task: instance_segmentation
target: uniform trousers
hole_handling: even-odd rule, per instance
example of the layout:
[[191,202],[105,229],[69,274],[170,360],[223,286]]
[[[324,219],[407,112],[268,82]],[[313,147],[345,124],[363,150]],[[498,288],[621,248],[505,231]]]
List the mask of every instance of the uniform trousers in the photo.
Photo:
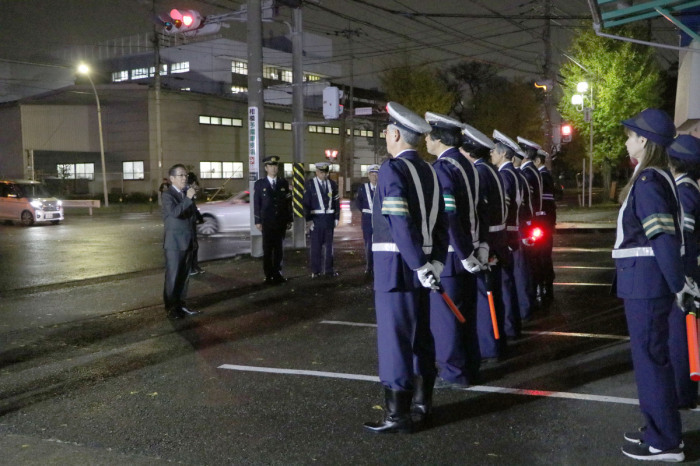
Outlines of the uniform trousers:
[[678,400],[678,406],[681,408],[690,408],[696,405],[698,397],[698,382],[694,382],[690,379],[687,335],[685,319],[685,315],[674,301],[669,317],[669,344],[670,358],[674,373],[676,392]]
[[311,272],[315,274],[325,273],[328,274],[333,273],[333,243],[334,227],[319,225],[315,222],[314,229],[310,231],[310,258]]
[[370,272],[373,271],[373,263],[372,240],[372,232],[371,219],[368,226],[365,225],[365,221],[363,220],[362,230],[365,250],[366,266],[366,271]]
[[630,338],[632,356],[640,406],[646,425],[643,435],[644,443],[662,451],[679,447],[681,440],[681,421],[676,394],[673,368],[670,361],[669,340],[669,317],[674,299],[672,294],[661,298],[643,299],[625,299],[624,304]]
[[533,297],[531,291],[533,288],[531,282],[531,277],[528,270],[527,260],[523,246],[513,252],[513,275],[517,296],[518,306],[521,322],[530,319],[532,311],[532,302]]
[[435,377],[435,350],[433,338],[430,331],[430,309],[428,288],[404,292],[393,292],[375,291],[378,349],[379,378],[384,387],[393,390],[413,390],[413,376]]
[[286,232],[286,225],[281,226],[271,225],[263,225],[262,237],[263,257],[263,268],[266,279],[281,275],[281,265],[283,257],[283,243]]
[[185,306],[189,277],[189,273],[191,269],[192,255],[192,250],[164,249],[165,259],[165,275],[163,297],[166,311],[177,309]]
[[504,309],[504,328],[505,334],[509,337],[519,337],[521,334],[521,318],[518,299],[518,293],[516,288],[514,271],[516,267],[513,260],[509,264],[501,266],[501,290]]
[[[505,348],[504,327],[504,311],[500,283],[501,285],[501,267],[497,265],[491,267],[491,270],[479,273],[477,277],[477,328],[480,353],[482,358],[499,358],[502,354]],[[490,289],[492,293],[500,340],[496,340],[494,334],[489,304],[487,294]]]
[[447,381],[467,385],[476,383],[481,357],[479,352],[476,319],[476,276],[467,272],[447,277],[441,277],[441,283],[445,291],[465,318],[466,322],[462,324],[458,321],[439,293],[430,293],[430,327],[435,343],[435,353],[440,377]]

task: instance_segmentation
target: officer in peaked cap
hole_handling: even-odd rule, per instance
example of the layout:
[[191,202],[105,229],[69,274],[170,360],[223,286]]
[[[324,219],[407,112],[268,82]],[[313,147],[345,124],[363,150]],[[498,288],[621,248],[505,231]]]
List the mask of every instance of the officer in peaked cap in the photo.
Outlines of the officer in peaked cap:
[[512,161],[516,153],[515,148],[520,149],[513,141],[498,130],[494,130],[493,135],[495,146],[491,153],[491,163],[498,168],[498,172],[502,182],[507,206],[506,229],[507,240],[512,259],[510,263],[502,265],[501,284],[504,306],[504,326],[505,334],[509,337],[518,338],[521,333],[521,316],[517,291],[515,262],[516,254],[520,251],[519,213],[522,203],[522,184],[520,176],[513,165]]
[[[685,134],[677,136],[667,149],[669,157],[669,167],[675,180],[678,196],[683,212],[683,229],[685,249],[683,260],[685,274],[693,278],[696,282],[700,282],[700,268],[698,264],[700,253],[698,246],[700,239],[700,187],[696,181],[700,176],[700,139]],[[675,302],[669,318],[669,348],[676,384],[676,392],[680,409],[697,409],[698,401],[698,383],[691,380],[688,376],[689,359],[686,334],[685,314]]]
[[672,143],[676,134],[676,129],[674,124],[666,112],[659,109],[647,108],[635,116],[621,122],[625,127],[633,131],[637,134],[657,141],[661,146],[666,147]]
[[504,335],[504,309],[501,290],[501,264],[510,262],[511,256],[507,243],[506,228],[507,208],[501,180],[496,170],[489,162],[490,151],[496,146],[492,140],[471,126],[464,123],[462,143],[459,150],[476,168],[479,181],[479,189],[477,210],[480,229],[480,243],[477,249],[477,257],[481,263],[483,270],[477,277],[477,328],[481,357],[488,362],[495,361],[502,357],[505,349],[505,338],[496,339],[494,334],[487,291],[492,291],[499,334]]
[[386,415],[383,421],[365,423],[365,428],[374,433],[409,432],[414,430],[413,411],[419,424],[431,413],[431,387],[425,382],[436,379],[434,342],[430,330],[430,314],[429,291],[436,287],[444,265],[448,247],[447,222],[437,177],[431,166],[420,158],[415,149],[423,135],[432,131],[430,126],[423,118],[399,104],[389,101],[387,108],[390,120],[386,130],[386,147],[390,157],[380,168],[377,190],[373,200],[373,237],[375,302],[377,322],[379,377],[385,391]]
[[441,279],[443,287],[465,318],[467,323],[460,325],[440,295],[436,293],[430,294],[431,314],[431,330],[435,341],[436,357],[439,375],[435,388],[466,387],[476,382],[481,359],[476,328],[476,273],[481,272],[481,265],[474,253],[479,245],[478,219],[476,205],[478,198],[477,185],[478,175],[474,167],[460,152],[462,123],[447,116],[427,111],[425,118],[432,129],[426,140],[427,151],[438,159],[432,164],[438,178],[448,220],[449,248]]
[[334,269],[333,250],[333,243],[334,229],[338,223],[340,212],[338,187],[334,181],[329,179],[330,163],[323,161],[315,164],[316,176],[306,182],[302,203],[310,236],[310,266],[313,279],[322,275],[329,277],[334,277],[338,275]]
[[539,290],[541,290],[542,299],[546,305],[553,299],[553,281],[555,277],[552,260],[553,238],[556,222],[556,205],[554,197],[554,181],[552,176],[546,166],[546,160],[549,155],[546,151],[540,149],[535,156],[534,163],[538,170],[542,181],[542,209],[545,213],[540,219],[544,231],[539,246],[538,263],[538,267],[539,274],[536,285]]
[[[534,162],[535,157],[541,148],[539,144],[524,138],[518,136],[517,140],[525,155],[524,161],[520,168],[522,174],[527,182],[533,214],[527,229],[537,227],[543,221],[546,214],[543,208],[542,200],[543,190],[542,177]],[[542,274],[539,265],[540,260],[537,245],[528,243],[529,240],[525,240],[526,245],[525,252],[529,272],[532,277],[532,288],[530,292],[532,297],[541,305],[545,303],[544,289],[537,286],[542,281]]]
[[[521,172],[520,167],[525,156],[524,152],[516,142],[498,130],[494,130],[493,136],[497,149],[499,144],[505,146],[507,155],[513,154],[510,160],[512,164],[513,172],[518,178],[520,205],[517,213],[518,227],[517,235],[521,243],[512,251],[513,261],[513,273],[521,323],[530,319],[534,300],[534,287],[525,255],[525,245],[522,241],[529,242],[524,238],[527,234],[533,213],[527,181]],[[509,243],[513,238],[510,232]]]
[[372,218],[373,198],[376,190],[380,165],[373,164],[368,166],[367,170],[369,182],[361,184],[357,191],[356,198],[356,204],[357,208],[361,213],[361,221],[365,250],[366,264],[365,275],[369,277],[373,277],[373,254],[371,249],[372,245]]
[[254,182],[254,219],[256,228],[262,232],[263,246],[263,269],[265,277],[265,282],[269,284],[282,283],[286,281],[281,272],[283,256],[283,243],[286,232],[291,226],[293,221],[292,214],[292,194],[286,179],[278,176],[278,168],[279,156],[268,156],[263,159],[266,176]]

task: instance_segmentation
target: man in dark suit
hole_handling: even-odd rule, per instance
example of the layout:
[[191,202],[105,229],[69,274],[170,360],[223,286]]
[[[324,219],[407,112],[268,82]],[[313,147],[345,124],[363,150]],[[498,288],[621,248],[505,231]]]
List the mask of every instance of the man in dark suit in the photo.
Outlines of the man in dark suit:
[[177,164],[169,169],[170,187],[162,193],[162,211],[164,223],[165,278],[163,296],[167,317],[172,320],[181,319],[185,317],[199,314],[202,312],[189,309],[185,306],[185,300],[195,238],[195,225],[197,208],[194,202],[195,189],[190,186],[187,190],[187,171],[183,164]]
[[267,176],[256,181],[254,185],[254,216],[256,228],[262,232],[263,244],[263,268],[265,276],[265,283],[271,284],[287,282],[281,273],[281,265],[283,257],[283,241],[287,230],[291,227],[293,219],[291,202],[292,196],[287,180],[277,176],[279,158],[275,156],[268,156],[263,161]]

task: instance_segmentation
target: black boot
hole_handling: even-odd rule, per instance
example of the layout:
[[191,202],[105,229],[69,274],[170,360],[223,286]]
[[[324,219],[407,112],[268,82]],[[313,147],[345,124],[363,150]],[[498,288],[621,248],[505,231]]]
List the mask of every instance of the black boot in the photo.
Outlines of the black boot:
[[427,423],[430,414],[432,410],[432,404],[433,392],[435,381],[435,375],[425,377],[419,376],[414,377],[414,392],[411,407],[411,414],[414,424],[418,425]]
[[410,433],[414,430],[410,410],[413,391],[393,390],[385,388],[386,413],[385,418],[382,422],[368,422],[364,424],[364,428],[370,432],[379,433]]
[[549,282],[544,285],[545,296],[546,300],[547,303],[551,303],[553,300],[553,282]]

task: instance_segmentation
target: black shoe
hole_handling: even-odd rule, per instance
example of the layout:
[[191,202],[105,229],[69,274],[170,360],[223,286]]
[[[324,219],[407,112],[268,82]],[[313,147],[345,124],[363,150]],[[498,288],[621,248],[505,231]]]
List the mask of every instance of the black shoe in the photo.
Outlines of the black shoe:
[[368,422],[364,424],[364,428],[368,431],[375,433],[413,433],[413,422],[410,411],[413,394],[411,391],[403,390],[393,390],[385,388],[386,415],[383,421],[379,422]]
[[168,311],[167,310],[166,317],[170,320],[180,320],[186,317],[186,315],[179,309],[172,309]]
[[192,316],[199,315],[203,313],[202,311],[193,310],[183,306],[180,310],[183,314],[185,316]]
[[632,443],[628,443],[622,447],[622,453],[631,458],[639,460],[652,461],[679,462],[684,461],[685,457],[682,447],[662,451],[643,443],[638,444]]
[[272,282],[276,284],[282,284],[287,282],[287,279],[281,275],[277,275],[272,278]]
[[414,376],[414,390],[410,408],[410,413],[415,429],[420,429],[429,423],[432,410],[432,405],[433,391],[435,383],[435,374],[428,376]]
[[313,279],[321,277],[321,274],[320,273],[312,273],[311,276],[312,280]]
[[[646,428],[647,427],[640,427],[637,431],[625,432],[624,439],[629,442],[634,444],[638,444],[638,445],[643,443],[643,434]],[[679,445],[679,448],[682,449],[684,448],[684,443],[682,440]]]

